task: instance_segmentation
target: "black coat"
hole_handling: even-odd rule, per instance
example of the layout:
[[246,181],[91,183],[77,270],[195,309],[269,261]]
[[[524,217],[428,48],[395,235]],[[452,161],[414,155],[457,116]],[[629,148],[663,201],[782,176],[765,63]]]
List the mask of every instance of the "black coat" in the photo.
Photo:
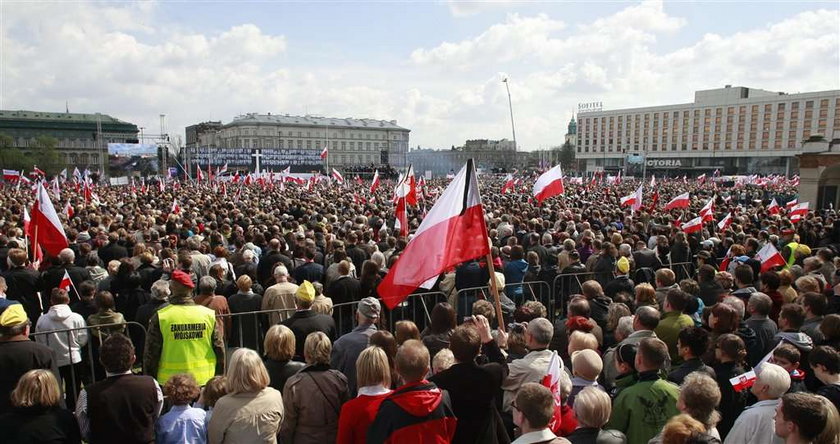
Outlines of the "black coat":
[[7,298],[11,300],[17,300],[23,305],[29,319],[33,326],[37,324],[38,317],[44,312],[48,305],[48,299],[39,299],[38,294],[40,283],[40,277],[38,272],[28,268],[19,267],[11,269],[3,275],[6,281],[8,287],[7,292]]
[[306,363],[291,360],[289,361],[276,361],[267,357],[264,362],[270,381],[269,386],[281,392],[283,391],[286,381],[292,376],[298,373],[301,369],[305,367]]
[[356,270],[361,271],[363,264],[365,260],[370,259],[367,251],[361,248],[357,245],[349,245],[346,250],[347,257],[352,261],[354,265]]
[[634,295],[634,289],[635,285],[633,281],[629,277],[625,275],[620,275],[615,278],[607,283],[603,290],[606,296],[613,298],[620,292],[626,292],[630,294],[630,295]]
[[303,351],[304,343],[308,334],[318,331],[324,332],[333,342],[336,338],[336,327],[335,322],[332,317],[309,310],[297,311],[290,317],[282,322],[281,324],[286,326],[294,333],[296,341],[295,346],[295,360],[303,361]]
[[78,424],[74,416],[70,411],[55,407],[44,408],[40,407],[31,407],[29,408],[16,408],[10,412],[0,416],[0,434],[5,442],[26,444],[31,443],[52,443],[73,444],[82,443]]
[[502,397],[501,386],[508,373],[508,368],[504,357],[494,340],[483,345],[483,350],[491,362],[480,366],[474,362],[454,364],[448,369],[428,379],[440,388],[448,391],[455,414],[458,420],[454,437],[451,443],[505,443],[510,442],[500,418],[498,409]]
[[104,263],[105,267],[111,260],[119,260],[125,258],[129,256],[128,251],[125,247],[116,243],[110,243],[98,249],[97,253],[100,259]]
[[[73,265],[60,265],[62,266],[53,267],[42,273],[40,281],[40,288],[44,299],[48,301],[53,289],[58,288],[64,276],[66,270],[70,278],[74,288],[78,289],[80,284],[85,281],[90,279],[90,275],[87,269]],[[72,287],[68,292],[71,302],[79,299]]]
[[334,304],[357,301],[359,298],[361,283],[356,279],[349,276],[345,276],[337,279],[328,286],[325,292],[325,296],[330,297]]

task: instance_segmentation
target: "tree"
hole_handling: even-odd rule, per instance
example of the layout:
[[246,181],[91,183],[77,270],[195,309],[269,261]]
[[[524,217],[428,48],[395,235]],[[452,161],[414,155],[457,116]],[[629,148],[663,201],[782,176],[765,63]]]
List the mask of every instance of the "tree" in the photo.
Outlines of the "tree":
[[34,161],[33,163],[43,170],[49,175],[57,174],[61,169],[65,167],[65,162],[63,158],[56,148],[58,144],[58,140],[50,136],[38,136],[30,147]]
[[571,143],[567,141],[561,148],[560,157],[560,162],[565,169],[572,170],[577,170],[575,159],[576,154],[574,147]]
[[32,166],[32,161],[18,148],[14,145],[14,139],[10,136],[6,134],[0,133],[0,164],[3,169],[22,170]]

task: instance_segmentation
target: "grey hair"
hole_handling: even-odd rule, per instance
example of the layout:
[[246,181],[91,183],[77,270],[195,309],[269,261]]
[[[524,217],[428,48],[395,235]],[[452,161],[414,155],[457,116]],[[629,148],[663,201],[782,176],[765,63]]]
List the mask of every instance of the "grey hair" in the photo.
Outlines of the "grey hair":
[[58,256],[59,258],[62,263],[73,263],[75,259],[75,254],[73,250],[69,248],[65,248],[60,251]]
[[735,296],[726,296],[721,302],[733,308],[738,312],[742,321],[744,318],[746,309],[744,302],[739,298]]
[[289,277],[289,272],[285,265],[280,264],[275,267],[273,274],[276,277],[285,276]]
[[544,318],[536,318],[528,323],[528,331],[536,343],[543,345],[547,345],[550,343],[553,336],[554,328],[551,322]]
[[764,363],[759,368],[757,375],[758,380],[769,387],[768,394],[771,398],[778,398],[787,392],[791,384],[791,380],[789,372],[785,370],[781,367],[775,364],[769,363]]
[[748,301],[748,306],[752,307],[761,315],[767,316],[771,312],[772,308],[772,300],[769,296],[764,293],[760,292],[753,292]]
[[634,332],[633,321],[634,323],[634,316],[622,316],[619,320],[615,329],[615,334],[616,336],[620,335],[621,337],[625,338]]
[[199,293],[203,295],[212,294],[215,292],[216,285],[216,281],[213,277],[209,276],[205,276],[200,278],[198,287]]
[[152,298],[159,300],[167,300],[171,292],[168,281],[162,280],[158,280],[152,284],[151,288],[151,292]]
[[623,243],[619,245],[619,254],[622,256],[626,256],[628,257],[632,255],[632,249],[630,245],[625,243]]

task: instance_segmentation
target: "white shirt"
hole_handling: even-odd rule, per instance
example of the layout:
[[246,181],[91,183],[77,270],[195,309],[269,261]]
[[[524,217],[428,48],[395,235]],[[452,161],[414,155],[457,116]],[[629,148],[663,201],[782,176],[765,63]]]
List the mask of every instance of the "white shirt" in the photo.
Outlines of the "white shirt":
[[724,444],[781,444],[785,441],[775,435],[775,430],[774,417],[776,408],[780,401],[779,399],[760,401],[748,407],[740,414],[726,438]]

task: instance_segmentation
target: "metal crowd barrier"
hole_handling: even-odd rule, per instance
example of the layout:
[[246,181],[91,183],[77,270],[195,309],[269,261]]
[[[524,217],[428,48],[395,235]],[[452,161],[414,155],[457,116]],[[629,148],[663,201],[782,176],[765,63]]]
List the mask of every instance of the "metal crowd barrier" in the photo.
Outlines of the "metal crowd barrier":
[[[136,366],[138,363],[142,369],[142,351],[147,332],[145,327],[137,322],[130,321],[121,323],[102,324],[68,329],[30,332],[30,338],[52,349],[51,342],[56,341],[62,336],[66,336],[67,349],[66,353],[72,364],[59,368],[60,374],[56,375],[60,386],[63,385],[63,393],[72,392],[72,400],[78,399],[79,389],[82,383],[86,385],[105,379],[105,371],[98,359],[99,349],[103,341],[110,335],[116,333],[126,334],[133,342],[137,356]],[[87,342],[78,350],[83,359],[78,363],[72,363],[72,349],[81,330],[87,334]],[[65,367],[69,367],[69,388],[67,382],[61,373],[66,372]],[[92,334],[95,331],[97,335]]]
[[[501,291],[518,306],[528,300],[533,300],[541,302],[546,308],[550,318],[554,305],[554,301],[549,283],[544,281],[526,281],[528,282],[506,284]],[[458,320],[460,321],[466,316],[472,315],[472,306],[474,302],[480,299],[485,299],[493,302],[493,298],[491,294],[489,285],[485,286],[475,287],[461,289],[456,292]],[[515,295],[516,291],[520,286],[522,289],[522,296]]]

